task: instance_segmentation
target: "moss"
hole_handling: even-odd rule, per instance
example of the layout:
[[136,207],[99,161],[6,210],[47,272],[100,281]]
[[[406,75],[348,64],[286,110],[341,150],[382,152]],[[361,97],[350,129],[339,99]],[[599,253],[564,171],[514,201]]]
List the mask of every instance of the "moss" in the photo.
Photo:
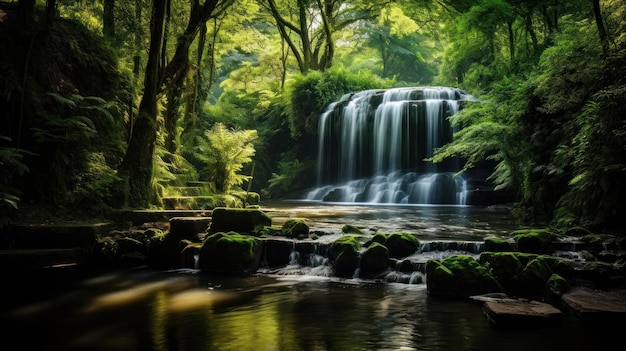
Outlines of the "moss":
[[262,211],[257,209],[237,208],[227,208],[221,207],[213,210],[212,215],[212,223],[209,231],[212,233],[234,231],[245,233],[251,233],[259,226],[271,226],[271,219],[267,214]]
[[486,238],[484,241],[485,247],[485,251],[498,252],[504,252],[513,251],[513,248],[511,244],[508,240],[500,238]]
[[546,229],[529,229],[527,230],[521,230],[513,232],[512,238],[516,241],[519,251],[523,252],[539,254],[548,254],[553,252],[552,241],[557,237]]
[[508,280],[513,276],[521,272],[525,265],[520,261],[518,253],[509,252],[499,253],[484,253],[479,256],[479,262],[484,265],[493,276],[501,282],[504,286],[508,286]]
[[467,297],[473,295],[495,292],[501,292],[502,288],[493,276],[489,272],[486,268],[481,265],[473,257],[465,255],[453,255],[440,262],[433,260],[428,261],[426,267],[427,290],[430,295],[448,296],[455,297]]
[[384,245],[389,249],[389,253],[390,257],[395,258],[403,258],[413,254],[418,250],[420,244],[418,239],[413,235],[409,233],[401,232],[397,232],[389,235],[386,240]]
[[220,272],[240,274],[248,274],[257,270],[259,264],[262,242],[257,238],[232,231],[230,232],[219,232],[206,237],[200,249],[199,265],[201,270],[215,272]]
[[308,237],[309,231],[309,227],[305,220],[301,219],[290,219],[284,223],[281,229],[282,233],[287,237],[292,238],[299,238]]
[[548,280],[546,284],[546,292],[545,296],[546,300],[558,302],[562,296],[566,293],[571,290],[571,285],[566,279],[561,276],[557,274],[552,274]]
[[361,246],[357,236],[351,235],[346,235],[340,237],[330,244],[329,249],[329,259],[335,270],[336,275],[342,277],[350,277],[358,265],[358,257]]
[[352,225],[349,225],[347,224],[343,226],[341,230],[343,234],[363,234],[363,232],[358,228]]

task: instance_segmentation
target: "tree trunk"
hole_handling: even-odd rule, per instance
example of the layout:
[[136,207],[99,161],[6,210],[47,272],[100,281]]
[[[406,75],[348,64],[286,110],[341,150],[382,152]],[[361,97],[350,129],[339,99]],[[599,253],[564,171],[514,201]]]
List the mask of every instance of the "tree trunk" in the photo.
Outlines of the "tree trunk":
[[23,24],[30,24],[34,21],[34,16],[35,0],[18,0],[18,4],[19,14]]
[[115,0],[103,0],[103,27],[102,32],[105,38],[110,39],[114,38],[115,34],[115,18],[114,14]]
[[164,117],[165,129],[166,133],[165,146],[166,150],[172,154],[177,154],[177,146],[176,142],[177,138],[177,134],[176,127],[181,116],[180,109],[182,103],[181,99],[184,88],[183,81],[181,80],[167,91],[167,105]]
[[143,33],[141,24],[143,4],[142,0],[135,0],[135,15],[133,20],[134,38],[134,50],[135,54],[133,60],[133,73],[136,83],[138,80],[141,68],[141,57],[140,53],[142,49]]
[[119,174],[128,181],[126,192],[127,205],[132,208],[147,208],[150,203],[150,195],[154,153],[157,131],[157,114],[158,72],[161,49],[163,38],[163,30],[166,4],[167,0],[154,0],[152,9],[150,45],[144,83],[144,91],[134,129],[123,161],[119,168]]
[[593,4],[593,8],[595,20],[598,30],[599,36],[602,46],[604,56],[608,55],[608,40],[601,12],[600,4],[600,0],[592,0]]

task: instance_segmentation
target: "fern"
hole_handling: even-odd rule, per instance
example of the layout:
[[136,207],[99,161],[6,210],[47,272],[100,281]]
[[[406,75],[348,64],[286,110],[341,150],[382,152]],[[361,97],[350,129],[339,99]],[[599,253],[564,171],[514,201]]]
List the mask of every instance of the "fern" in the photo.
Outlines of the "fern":
[[203,138],[198,138],[198,145],[193,155],[205,165],[199,171],[201,178],[214,182],[219,192],[226,193],[234,187],[242,184],[251,177],[239,173],[243,168],[243,166],[251,162],[252,158],[255,154],[255,149],[253,143],[257,136],[256,130],[243,130],[227,129],[223,123],[216,123],[211,130],[206,131]]

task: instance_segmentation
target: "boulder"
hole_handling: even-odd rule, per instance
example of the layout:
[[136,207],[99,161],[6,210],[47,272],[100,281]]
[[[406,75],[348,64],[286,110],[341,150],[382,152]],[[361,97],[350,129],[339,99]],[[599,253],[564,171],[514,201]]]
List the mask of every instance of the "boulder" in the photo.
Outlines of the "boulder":
[[359,252],[361,248],[361,245],[356,236],[348,235],[344,235],[337,239],[331,243],[328,250],[329,256],[329,260],[335,271],[335,274],[340,277],[352,277],[359,263]]
[[170,226],[170,234],[177,236],[182,239],[188,239],[194,241],[198,241],[197,237],[199,233],[203,233],[207,232],[211,222],[211,218],[207,217],[202,217],[197,216],[193,217],[174,217],[169,220]]
[[374,243],[366,249],[363,253],[361,257],[360,266],[360,272],[363,276],[370,277],[382,272],[389,268],[388,262],[389,258],[389,250],[384,246],[378,243]]
[[218,273],[224,273],[244,275],[254,273],[260,266],[263,249],[263,245],[261,240],[252,236],[244,235],[232,231],[227,233],[221,232],[215,233],[206,237],[199,251],[199,269],[203,271]]
[[282,234],[289,238],[305,238],[309,236],[309,227],[303,219],[288,219],[283,225],[281,229]]
[[461,255],[453,255],[441,261],[435,260],[428,260],[426,266],[426,281],[428,294],[434,296],[438,296],[464,298],[475,295],[498,292],[502,292],[502,289],[494,277],[471,256]]
[[384,244],[388,248],[389,252],[389,256],[393,258],[403,258],[413,254],[418,250],[420,244],[418,240],[414,235],[408,233],[400,232],[396,232],[388,235]]
[[555,236],[546,229],[529,229],[527,230],[519,230],[512,233],[513,238],[517,244],[518,251],[522,252],[538,254],[551,254],[555,251],[552,245],[552,241],[555,240]]
[[260,227],[271,226],[271,218],[264,212],[258,209],[252,208],[229,208],[221,207],[219,208],[215,208],[212,213],[212,219],[209,233],[225,232],[232,231],[243,233],[252,233],[256,228]]

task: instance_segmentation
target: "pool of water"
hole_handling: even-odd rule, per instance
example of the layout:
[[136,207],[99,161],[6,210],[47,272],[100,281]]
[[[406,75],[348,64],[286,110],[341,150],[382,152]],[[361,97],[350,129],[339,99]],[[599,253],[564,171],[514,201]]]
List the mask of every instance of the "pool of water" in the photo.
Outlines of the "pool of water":
[[32,297],[15,305],[3,298],[2,320],[2,344],[25,350],[234,350],[485,350],[580,350],[603,349],[602,345],[612,343],[612,330],[585,325],[573,316],[567,314],[560,325],[540,328],[531,325],[517,330],[500,330],[489,324],[483,314],[481,306],[473,302],[439,299],[428,296],[424,285],[367,282],[349,279],[292,277],[274,277],[262,275],[235,277],[204,274],[192,269],[165,271],[139,269],[101,274],[79,280],[53,292],[46,286],[30,290]]

